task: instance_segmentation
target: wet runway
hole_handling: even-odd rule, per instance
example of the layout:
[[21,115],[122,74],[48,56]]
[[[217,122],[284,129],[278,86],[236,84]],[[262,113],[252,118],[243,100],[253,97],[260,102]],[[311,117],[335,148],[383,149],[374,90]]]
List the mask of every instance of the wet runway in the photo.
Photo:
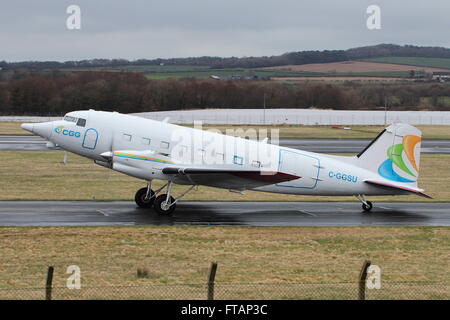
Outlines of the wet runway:
[[[280,139],[279,143],[283,146],[307,151],[323,153],[359,153],[371,141],[367,139],[291,139]],[[46,141],[37,136],[0,136],[0,150],[49,150],[46,146]],[[422,153],[441,154],[450,154],[450,140],[424,140],[422,143]]]
[[0,136],[0,150],[33,150],[37,151],[46,150],[51,150],[46,147],[46,141],[39,136]]
[[[280,139],[279,143],[281,146],[313,152],[324,153],[352,153],[356,154],[363,150],[370,142],[370,139]],[[434,154],[450,154],[450,140],[422,140],[421,153]]]
[[359,202],[180,202],[173,216],[159,216],[152,210],[137,208],[134,202],[98,202],[76,201],[0,201],[0,226],[71,226],[134,225],[211,225],[274,226],[450,226],[450,203],[390,203],[386,202],[374,203],[374,209],[369,213],[363,212]]

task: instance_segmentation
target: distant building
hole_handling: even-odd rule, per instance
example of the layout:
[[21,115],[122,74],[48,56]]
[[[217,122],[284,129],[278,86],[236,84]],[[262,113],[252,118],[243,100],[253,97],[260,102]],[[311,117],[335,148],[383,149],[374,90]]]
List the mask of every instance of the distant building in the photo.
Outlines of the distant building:
[[260,76],[254,75],[250,76],[236,75],[233,75],[229,76],[220,78],[216,76],[211,76],[211,78],[218,80],[242,80],[246,81],[257,80],[269,80],[272,78],[265,76]]
[[450,81],[450,72],[433,72],[432,79],[436,81],[443,82],[445,82]]

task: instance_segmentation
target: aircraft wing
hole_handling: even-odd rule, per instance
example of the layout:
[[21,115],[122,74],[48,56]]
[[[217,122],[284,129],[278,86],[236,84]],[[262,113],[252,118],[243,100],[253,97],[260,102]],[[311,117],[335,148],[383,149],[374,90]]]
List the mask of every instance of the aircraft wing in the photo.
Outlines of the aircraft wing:
[[363,182],[373,185],[377,186],[381,188],[389,189],[400,190],[404,191],[408,193],[412,193],[425,198],[432,199],[432,197],[424,193],[422,189],[416,189],[389,183],[373,180],[366,180]]
[[238,190],[245,190],[292,180],[298,179],[301,177],[280,172],[269,172],[261,170],[245,170],[223,169],[172,167],[167,167],[162,170],[163,174],[174,175],[174,183],[195,184]]

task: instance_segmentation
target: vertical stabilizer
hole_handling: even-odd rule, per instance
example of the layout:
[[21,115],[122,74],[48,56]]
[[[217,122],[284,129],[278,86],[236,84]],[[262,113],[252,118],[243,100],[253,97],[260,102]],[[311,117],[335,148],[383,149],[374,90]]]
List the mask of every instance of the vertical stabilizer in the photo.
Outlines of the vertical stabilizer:
[[417,188],[417,180],[419,176],[421,140],[421,131],[413,126],[407,124],[397,123],[388,127],[377,136],[358,156],[358,165],[364,168],[377,173],[383,178],[396,183],[406,183]]

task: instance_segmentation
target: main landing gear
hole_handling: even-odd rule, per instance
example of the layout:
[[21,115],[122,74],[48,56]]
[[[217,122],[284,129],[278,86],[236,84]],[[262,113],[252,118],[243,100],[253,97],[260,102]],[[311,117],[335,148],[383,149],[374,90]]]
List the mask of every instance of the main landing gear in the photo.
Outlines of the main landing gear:
[[[195,185],[190,186],[188,189],[175,198],[171,197],[173,183],[170,181],[154,192],[151,188],[151,181],[147,183],[147,187],[137,190],[135,197],[135,201],[138,206],[142,208],[149,208],[153,207],[156,212],[161,215],[169,215],[173,213],[176,208],[176,204],[178,201],[195,187]],[[167,185],[167,194],[158,195]]]
[[372,202],[368,201],[365,200],[364,195],[357,195],[356,198],[362,202],[362,209],[367,212],[371,211],[373,207],[373,206]]
[[151,182],[148,182],[146,187],[140,189],[136,192],[135,197],[135,201],[138,206],[142,208],[150,208],[152,207],[155,200],[155,193],[151,188]]

